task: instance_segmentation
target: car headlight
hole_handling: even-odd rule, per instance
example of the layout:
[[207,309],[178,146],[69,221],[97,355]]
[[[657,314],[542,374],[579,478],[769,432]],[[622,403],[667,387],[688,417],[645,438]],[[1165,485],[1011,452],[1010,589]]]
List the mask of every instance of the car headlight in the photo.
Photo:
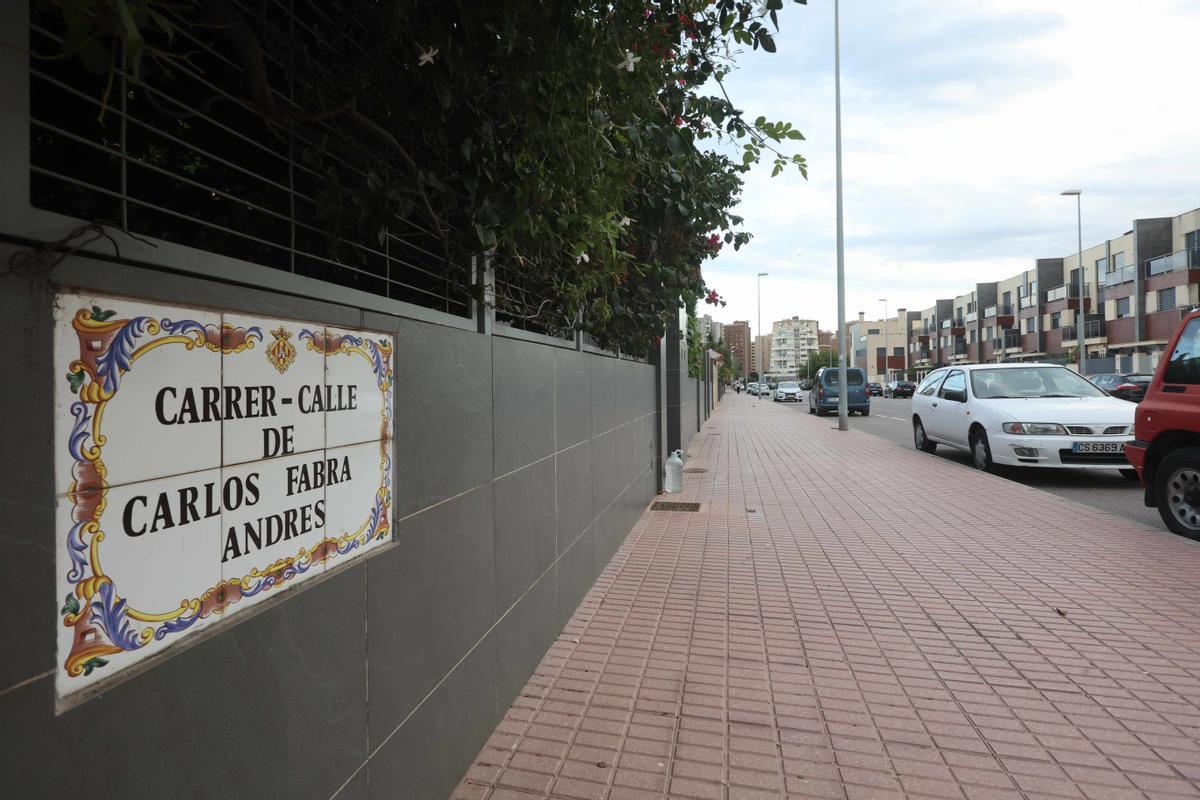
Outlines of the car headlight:
[[1067,435],[1068,431],[1061,425],[1056,423],[1031,423],[1009,422],[1002,425],[1002,430],[1007,433],[1021,435]]

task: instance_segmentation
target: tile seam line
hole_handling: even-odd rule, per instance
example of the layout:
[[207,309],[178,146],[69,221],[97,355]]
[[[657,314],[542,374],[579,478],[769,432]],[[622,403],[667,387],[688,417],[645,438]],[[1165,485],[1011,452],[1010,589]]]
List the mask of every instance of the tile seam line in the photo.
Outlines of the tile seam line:
[[[1014,774],[1001,759],[1000,755],[996,752],[988,738],[984,736],[978,725],[968,713],[954,693],[948,686],[935,665],[924,651],[919,643],[911,634],[905,625],[899,624],[899,631],[910,643],[915,649],[915,654],[919,656],[929,669],[934,679],[946,693],[950,700],[966,720],[968,724],[975,732],[1003,773],[1008,777],[1020,796],[1029,800],[1029,794],[1015,779]],[[861,618],[863,613],[839,570],[835,568],[835,572],[838,577],[838,581],[842,586],[842,591]],[[917,598],[913,596],[911,592],[904,588],[903,582],[897,580],[897,583],[909,598],[917,603],[917,608],[921,609],[921,614],[936,626],[936,621],[924,608]],[[817,545],[825,555],[826,560],[829,560],[828,552],[823,542],[818,541]],[[910,566],[908,560],[893,547],[889,549]],[[896,580],[896,576],[892,569],[884,564],[883,568]],[[887,757],[893,773],[896,774],[890,753]],[[936,589],[932,590],[945,601],[947,599]],[[852,558],[857,569],[862,571],[856,558]],[[961,650],[955,645],[951,645],[955,651],[961,655]],[[823,597],[820,601],[823,609],[825,607]],[[789,604],[791,601],[791,595],[789,591]],[[922,728],[926,727],[922,720]],[[1050,763],[1058,764],[1057,760]],[[871,640],[875,640],[874,633]],[[837,541],[841,542],[840,536]]]
[[[330,796],[330,800],[336,797],[387,743],[428,700],[454,673],[469,656],[477,649],[508,615],[517,604],[534,589],[539,581],[553,568],[557,565],[566,551],[555,558],[504,613],[497,618],[493,623],[468,650],[442,677],[387,736],[374,748],[368,754],[367,759],[362,762],[339,788]],[[608,510],[624,492],[646,473],[648,466],[632,479],[601,513]],[[571,547],[593,526],[589,525],[573,541]],[[461,496],[475,489],[456,495]],[[447,498],[446,502],[455,498]]]
[[[557,684],[557,675],[554,680],[543,697],[539,699],[534,711],[530,716],[530,720],[524,725],[524,730],[520,737],[523,741],[528,735],[528,729],[533,724],[533,718],[537,713],[541,711],[549,700],[549,695],[553,688],[553,684]],[[611,580],[602,593],[606,595],[607,593],[626,571],[630,563],[627,557],[617,569]],[[600,670],[600,674],[603,675],[603,668],[608,666],[614,654],[620,649],[618,643],[618,638],[614,638],[612,643],[608,648],[603,665]],[[641,592],[650,576],[652,574],[650,570],[645,570],[637,580],[637,588],[633,590],[634,596]],[[586,636],[592,625],[596,619],[596,615],[594,612],[589,619],[583,623],[583,628],[578,637],[581,639]],[[659,535],[654,545],[654,548],[651,554],[651,561],[655,558],[666,540],[663,536]],[[636,711],[630,708],[629,717],[629,721],[623,724],[622,744],[635,715]],[[566,760],[565,756],[559,760],[559,763],[551,777],[555,781],[561,774],[561,769]],[[661,625],[663,616],[663,610],[660,610],[655,621],[655,631],[657,631]],[[627,545],[632,548],[637,546],[637,543],[641,541],[641,536],[634,542],[629,542],[628,537],[621,549],[625,549]],[[572,729],[571,743],[568,747],[568,751],[573,745],[578,734],[578,727]],[[599,683],[598,679],[596,686],[588,694],[589,701],[595,696]],[[579,612],[578,607],[567,624],[569,627],[575,620],[576,616]],[[549,797],[552,793],[552,789],[548,789],[546,792],[540,793],[540,796]],[[619,746],[617,751],[618,753],[618,764],[620,754],[624,752],[624,748]],[[611,783],[606,780],[605,788],[611,790]],[[638,680],[639,687],[644,677],[644,671]],[[639,518],[639,523],[634,526],[635,530],[643,520]],[[643,517],[650,512],[643,510],[642,515]],[[614,763],[614,776],[617,768]],[[566,662],[569,658],[564,659],[564,669]],[[625,617],[623,617],[622,628],[624,627],[624,621]],[[493,781],[492,787],[495,788],[495,782]],[[647,662],[650,655],[646,655]],[[615,560],[615,555],[614,560],[609,562],[612,564]],[[582,607],[583,603],[579,605]]]
[[[621,744],[617,749],[617,763],[614,763],[611,776],[606,777],[605,784],[606,793],[611,792],[620,760],[625,751],[623,745],[628,737],[628,732],[638,712],[636,706],[636,693],[635,701],[629,712],[629,720],[622,725]],[[613,638],[613,642],[605,658],[604,666],[607,667],[614,655],[620,651],[619,636]],[[652,571],[648,569],[643,572],[639,580],[637,588],[634,592],[635,599],[642,590]],[[628,561],[627,559],[612,580],[602,593],[605,597],[622,573]],[[564,756],[559,762],[552,777],[555,783],[561,776],[562,769],[568,759]],[[582,717],[579,724],[572,730],[567,752],[573,747],[582,724]],[[597,616],[594,612],[585,625],[578,638],[581,642]],[[659,536],[651,557],[651,562],[656,557],[666,539],[664,536]],[[665,612],[665,608],[659,610],[655,622],[655,636],[661,627]],[[640,691],[645,679],[645,670],[643,669],[639,675],[636,685]],[[588,694],[589,701],[596,695],[600,683],[598,674],[596,685]],[[621,630],[623,631],[628,618],[628,611],[622,618]],[[648,650],[644,662],[649,663],[651,656]],[[678,551],[676,551],[676,565],[673,569],[673,575],[678,562]],[[539,705],[539,709],[545,706],[546,698]],[[547,791],[549,795],[553,795],[553,788]],[[648,510],[644,509],[642,515],[649,514]],[[602,668],[599,675],[603,674]]]

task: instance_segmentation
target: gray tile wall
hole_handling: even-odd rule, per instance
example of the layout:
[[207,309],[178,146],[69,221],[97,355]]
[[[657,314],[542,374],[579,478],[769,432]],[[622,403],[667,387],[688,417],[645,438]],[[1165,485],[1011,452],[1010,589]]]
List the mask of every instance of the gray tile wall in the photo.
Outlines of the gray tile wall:
[[[5,428],[11,451],[25,456],[0,462],[0,512],[6,520],[7,558],[0,560],[0,636],[7,645],[0,666],[0,784],[23,797],[61,797],[86,789],[95,797],[213,797],[229,794],[306,798],[445,798],[655,492],[656,371],[649,365],[462,330],[117,264],[69,259],[51,276],[65,284],[162,300],[277,314],[395,333],[396,437],[395,543],[273,600],[73,709],[54,714],[54,519],[49,337],[53,285],[45,279],[9,278],[0,293],[0,330],[18,347],[26,391],[0,394],[0,416],[27,422]],[[694,428],[694,413],[684,417],[684,439]]]

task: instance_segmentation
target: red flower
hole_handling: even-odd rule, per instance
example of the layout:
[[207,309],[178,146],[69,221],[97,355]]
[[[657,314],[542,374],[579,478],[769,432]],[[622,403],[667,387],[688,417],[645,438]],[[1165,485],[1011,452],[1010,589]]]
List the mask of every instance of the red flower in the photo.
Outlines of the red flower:
[[683,125],[684,121],[682,117],[677,115],[675,116],[673,121],[675,126],[679,127]]

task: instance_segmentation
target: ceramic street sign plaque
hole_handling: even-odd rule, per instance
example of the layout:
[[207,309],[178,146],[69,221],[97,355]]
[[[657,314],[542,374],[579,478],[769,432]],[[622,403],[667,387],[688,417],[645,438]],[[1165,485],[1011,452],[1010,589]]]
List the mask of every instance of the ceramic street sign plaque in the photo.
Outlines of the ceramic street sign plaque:
[[393,392],[391,336],[309,323],[65,292],[58,296],[55,332],[56,385],[57,571],[59,607],[57,691],[63,698],[386,542],[390,536]]

